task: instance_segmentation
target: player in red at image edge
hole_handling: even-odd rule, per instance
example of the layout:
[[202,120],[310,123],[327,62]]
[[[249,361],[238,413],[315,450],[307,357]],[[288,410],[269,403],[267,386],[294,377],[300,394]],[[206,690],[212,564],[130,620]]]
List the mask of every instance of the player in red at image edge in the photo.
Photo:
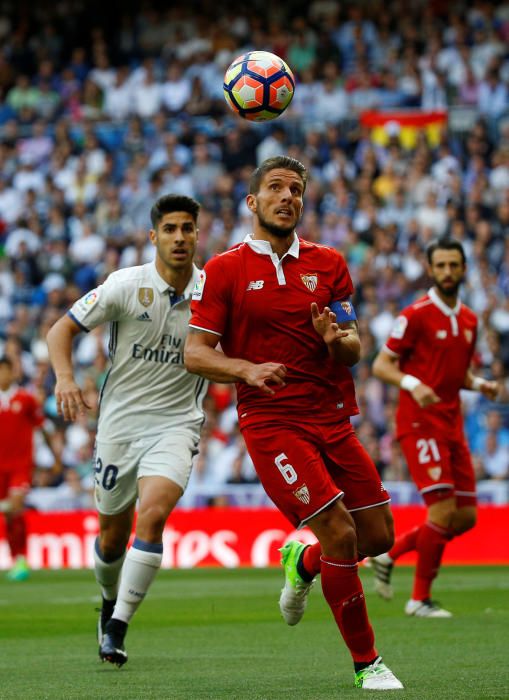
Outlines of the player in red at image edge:
[[286,581],[280,597],[280,610],[287,624],[294,625],[302,618],[313,579],[320,573],[323,593],[354,661],[356,686],[381,691],[404,687],[378,656],[358,571],[358,557],[386,551],[393,540],[393,525],[388,496],[371,459],[355,436],[348,417],[358,412],[350,367],[359,360],[360,344],[354,310],[350,302],[353,286],[344,258],[335,249],[299,239],[294,230],[302,214],[307,172],[301,162],[283,155],[266,160],[252,173],[247,204],[253,215],[253,232],[242,243],[208,262],[193,293],[191,325],[184,352],[187,369],[217,382],[236,382],[239,422],[248,449],[265,490],[279,509],[297,527],[308,525],[319,541],[311,546],[291,541],[281,549]]
[[389,339],[376,358],[373,367],[374,376],[401,388],[396,418],[396,433],[413,479],[427,506],[427,521],[401,535],[389,551],[372,559],[376,591],[385,599],[392,599],[391,573],[395,561],[406,552],[417,551],[417,561],[412,594],[405,607],[406,614],[418,617],[449,618],[452,614],[431,599],[431,586],[439,570],[444,549],[450,540],[474,527],[476,520],[476,480],[470,455],[464,435],[459,392],[462,388],[478,391],[493,401],[498,395],[498,384],[474,375],[470,367],[477,339],[477,320],[475,314],[458,299],[458,292],[466,271],[464,250],[458,241],[444,237],[431,243],[427,249],[428,269],[433,285],[426,295],[405,309],[396,320]]
[[7,539],[13,563],[11,570],[7,573],[7,578],[12,581],[23,581],[29,577],[29,569],[26,557],[27,541],[27,531],[25,519],[25,500],[32,484],[33,458],[33,444],[34,430],[42,427],[44,420],[42,409],[35,397],[26,390],[15,384],[12,363],[7,357],[0,357],[0,511],[5,517]]

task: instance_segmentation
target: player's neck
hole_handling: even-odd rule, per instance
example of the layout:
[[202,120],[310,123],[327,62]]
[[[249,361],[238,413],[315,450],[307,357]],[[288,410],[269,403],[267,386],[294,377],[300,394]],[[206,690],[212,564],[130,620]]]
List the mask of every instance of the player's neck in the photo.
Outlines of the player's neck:
[[456,307],[458,299],[458,294],[450,295],[444,295],[442,291],[435,286],[433,288],[435,292],[441,301],[446,305],[452,309]]
[[156,269],[161,278],[170,286],[174,289],[178,295],[181,295],[184,291],[191,278],[193,269],[192,265],[188,267],[177,270],[168,267],[158,258],[156,258],[155,263]]
[[269,242],[272,248],[273,252],[277,254],[279,258],[286,254],[294,241],[294,230],[288,236],[281,238],[272,234],[264,229],[259,228],[258,230],[254,230],[252,237],[253,240],[264,240]]

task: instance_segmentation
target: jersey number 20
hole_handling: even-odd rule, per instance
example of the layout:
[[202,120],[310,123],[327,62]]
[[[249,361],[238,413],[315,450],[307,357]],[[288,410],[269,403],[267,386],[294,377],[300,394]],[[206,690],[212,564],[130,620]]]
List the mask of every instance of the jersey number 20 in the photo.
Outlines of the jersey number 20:
[[96,476],[98,481],[102,481],[102,485],[105,490],[109,491],[113,489],[115,485],[118,473],[118,467],[114,465],[110,464],[106,466],[103,473],[103,464],[101,459],[97,457],[95,470]]

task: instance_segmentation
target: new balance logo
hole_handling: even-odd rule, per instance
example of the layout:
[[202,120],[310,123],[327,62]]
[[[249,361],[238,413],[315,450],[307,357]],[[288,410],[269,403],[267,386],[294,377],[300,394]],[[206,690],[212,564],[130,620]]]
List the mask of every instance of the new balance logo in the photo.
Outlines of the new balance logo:
[[257,290],[262,289],[264,285],[264,281],[262,280],[256,280],[258,281],[253,281],[249,282],[248,287],[247,285],[246,291],[253,290]]
[[136,320],[141,321],[147,322],[151,322],[152,320],[147,311],[138,316]]

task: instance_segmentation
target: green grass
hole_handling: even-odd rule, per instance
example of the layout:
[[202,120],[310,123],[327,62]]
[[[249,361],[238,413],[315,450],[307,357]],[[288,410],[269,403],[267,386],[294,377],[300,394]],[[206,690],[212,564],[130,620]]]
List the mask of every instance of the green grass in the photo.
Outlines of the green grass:
[[[92,571],[34,572],[29,582],[15,584],[0,580],[0,698],[4,700],[97,698],[103,700],[207,700],[223,698],[243,700],[332,700],[364,697],[365,691],[354,689],[351,662],[322,597],[319,584],[313,590],[303,623],[290,629],[280,620],[277,602],[282,576],[279,570],[201,570],[161,572],[133,622],[127,638],[129,662],[121,669],[99,662],[94,638],[98,599]],[[391,604],[380,600],[371,591],[370,571],[362,571],[371,618],[384,659],[407,687],[395,694],[405,700],[439,700],[509,698],[509,577],[506,567],[444,568],[435,586],[435,596],[456,615],[450,620],[408,619],[401,612],[410,588],[412,570],[403,566],[395,572],[396,598]]]

